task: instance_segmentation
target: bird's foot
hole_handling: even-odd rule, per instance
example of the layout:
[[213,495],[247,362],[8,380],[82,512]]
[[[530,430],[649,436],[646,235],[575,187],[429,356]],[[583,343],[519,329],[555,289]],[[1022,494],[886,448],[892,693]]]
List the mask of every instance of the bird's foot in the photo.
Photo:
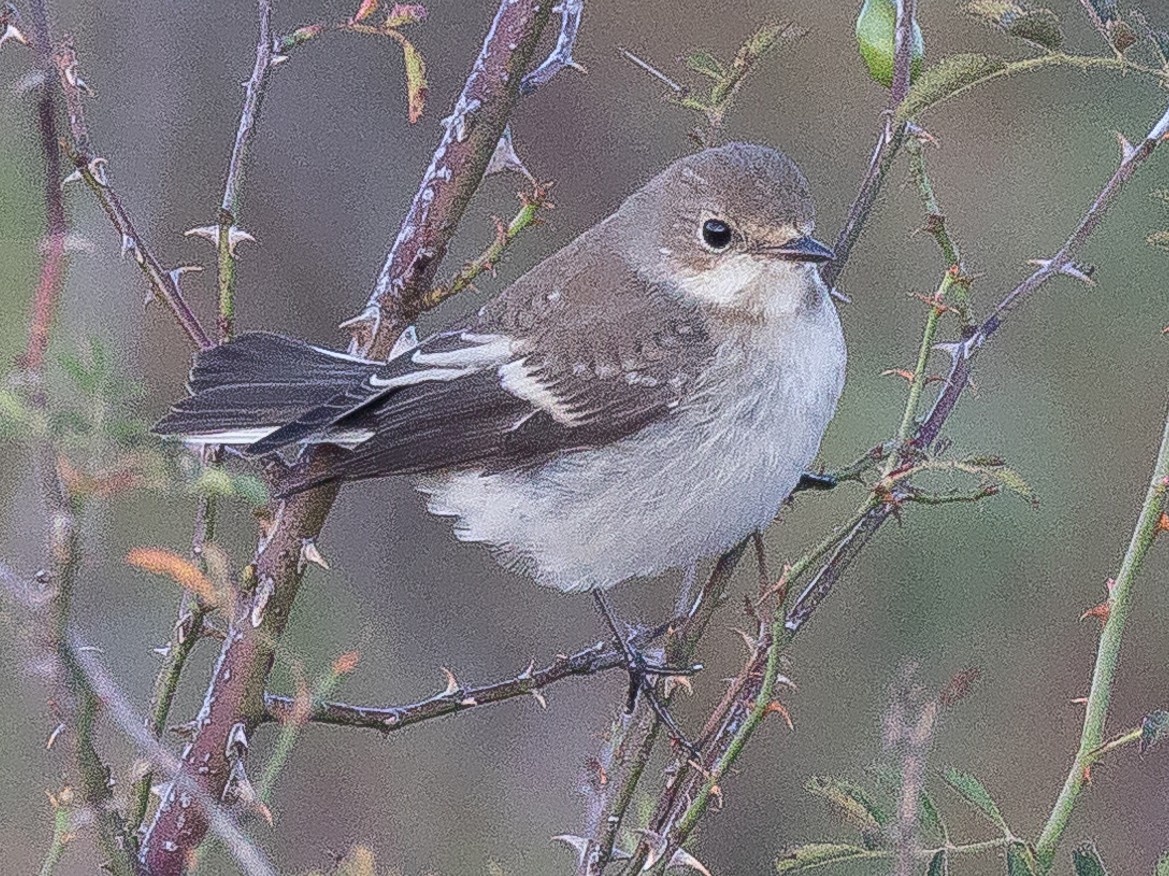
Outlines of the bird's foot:
[[626,666],[629,677],[629,687],[625,713],[630,714],[634,711],[639,694],[665,727],[673,740],[691,756],[697,758],[701,753],[699,747],[686,736],[672,716],[667,706],[658,696],[654,679],[660,677],[671,678],[688,677],[702,670],[702,664],[694,664],[687,666],[670,666],[648,660],[644,653],[625,640]]

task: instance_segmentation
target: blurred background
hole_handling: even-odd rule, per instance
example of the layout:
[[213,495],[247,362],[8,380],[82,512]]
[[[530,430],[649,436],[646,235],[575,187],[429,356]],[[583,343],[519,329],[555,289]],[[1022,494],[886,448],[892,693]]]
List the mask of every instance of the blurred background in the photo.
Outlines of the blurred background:
[[[907,509],[901,526],[887,526],[791,648],[793,733],[770,721],[724,786],[726,808],[706,820],[697,848],[713,874],[764,874],[785,846],[849,835],[801,786],[812,774],[862,776],[881,753],[881,718],[901,666],[916,661],[919,681],[936,689],[968,665],[983,670],[977,692],[946,714],[935,741],[933,766],[959,766],[982,778],[1018,834],[1033,837],[1049,811],[1076,745],[1098,628],[1078,615],[1101,600],[1130,534],[1159,435],[1166,402],[1167,255],[1146,245],[1146,234],[1169,226],[1169,210],[1148,195],[1169,178],[1159,154],[1128,189],[1084,256],[1099,267],[1095,288],[1058,280],[1029,302],[995,340],[948,431],[956,452],[1003,455],[1040,496],[1038,509],[1008,495],[972,506]],[[625,195],[690,147],[691,115],[660,101],[660,86],[618,55],[626,47],[675,77],[685,75],[677,58],[702,48],[727,59],[755,27],[778,18],[805,26],[808,36],[773,53],[744,87],[726,134],[784,149],[804,168],[819,203],[819,237],[833,240],[866,165],[885,91],[867,77],[852,36],[857,3],[814,0],[588,0],[577,56],[589,75],[564,74],[520,106],[512,124],[518,151],[537,178],[555,180],[554,209],[472,293],[425,317],[423,334],[469,309],[613,209]],[[390,41],[340,34],[307,45],[273,75],[249,170],[243,224],[260,243],[240,246],[238,325],[343,345],[337,325],[362,305],[496,6],[488,0],[431,0],[429,20],[409,33],[429,62],[430,100],[420,123],[406,124],[401,54]],[[359,842],[401,874],[569,873],[573,853],[548,837],[581,830],[584,765],[623,698],[625,678],[614,673],[549,688],[546,711],[531,697],[425,724],[385,739],[371,732],[308,727],[278,782],[272,826],[252,829],[285,874],[321,867]],[[335,695],[345,700],[393,705],[440,691],[446,666],[465,684],[492,681],[602,637],[590,600],[544,590],[497,568],[483,549],[456,545],[445,522],[428,518],[407,483],[378,481],[345,489],[321,541],[332,570],[312,572],[297,604],[273,687],[290,693],[294,664],[312,679],[340,653],[358,648],[363,658]],[[90,129],[120,194],[164,264],[214,263],[211,248],[181,231],[213,222],[255,41],[254,3],[91,3],[55,2],[56,31],[73,34],[88,84]],[[922,120],[941,145],[927,152],[939,198],[973,272],[976,313],[984,311],[1062,241],[1118,161],[1116,130],[1137,141],[1163,111],[1164,93],[1144,79],[1055,69],[995,83],[946,104]],[[880,372],[912,365],[926,309],[909,293],[932,293],[944,266],[932,238],[914,232],[923,217],[901,161],[840,284],[853,300],[840,308],[850,349],[849,384],[821,452],[826,467],[840,466],[896,431],[906,384]],[[187,549],[194,501],[171,493],[143,490],[93,506],[76,621],[139,707],[147,707],[160,645],[174,620],[175,589],[124,564],[126,551],[142,544]],[[72,256],[55,348],[64,353],[100,340],[146,389],[131,410],[148,423],[183,391],[188,345],[162,307],[141,307],[146,286],[86,190],[69,189],[70,215],[82,248]],[[51,835],[50,792],[70,774],[63,754],[43,750],[53,722],[10,622],[0,624],[0,870],[35,873]],[[0,360],[11,363],[23,348],[42,220],[41,167],[27,101],[14,92],[32,55],[9,43],[0,52]],[[1118,873],[1148,873],[1169,842],[1169,757],[1124,751],[1098,768],[1066,842],[1093,837]],[[1166,548],[1158,545],[1141,580],[1111,714],[1119,732],[1168,702]],[[0,444],[0,558],[21,571],[41,563],[44,525],[27,451],[16,441]],[[766,536],[772,569],[796,557],[863,495],[849,484],[830,494],[803,494]],[[952,0],[922,0],[927,62],[961,50],[1014,54],[1020,47],[962,16]],[[700,655],[707,665],[678,714],[684,725],[700,721],[743,656],[734,610],[721,614]],[[490,240],[492,214],[511,216],[522,179],[496,175],[480,189],[444,276]],[[653,623],[668,614],[677,579],[628,585],[614,594],[624,615]],[[275,30],[351,15],[357,3],[293,0],[276,4]],[[195,713],[216,647],[198,648],[173,716],[176,723]],[[1074,0],[1052,0],[1073,49],[1107,53]],[[245,507],[229,509],[220,541],[238,563],[250,558],[254,526]],[[185,293],[202,314],[214,313],[214,270],[185,278]],[[991,835],[939,789],[960,840]],[[57,872],[94,873],[97,857],[82,836]],[[1001,873],[1003,864],[992,855],[961,861],[955,873]],[[120,766],[130,755],[112,732],[105,747]],[[275,733],[259,733],[251,761],[258,766]],[[1146,7],[1164,28],[1169,14],[1159,0]],[[216,856],[200,872],[235,872]],[[744,562],[739,586],[752,588],[754,571]]]

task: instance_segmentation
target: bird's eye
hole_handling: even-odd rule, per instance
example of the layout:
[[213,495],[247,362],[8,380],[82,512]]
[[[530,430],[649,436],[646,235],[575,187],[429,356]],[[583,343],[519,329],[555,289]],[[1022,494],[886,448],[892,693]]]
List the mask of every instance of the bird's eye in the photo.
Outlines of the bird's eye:
[[706,245],[712,249],[718,251],[724,250],[731,244],[733,237],[733,231],[727,223],[719,219],[712,218],[705,221],[702,226],[702,238]]

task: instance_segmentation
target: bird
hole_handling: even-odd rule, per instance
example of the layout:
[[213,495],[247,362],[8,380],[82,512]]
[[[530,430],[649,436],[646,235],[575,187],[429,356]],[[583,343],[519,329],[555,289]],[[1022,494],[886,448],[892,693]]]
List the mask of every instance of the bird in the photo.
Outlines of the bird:
[[846,346],[834,299],[818,270],[834,253],[814,237],[815,207],[806,178],[791,158],[765,145],[731,143],[682,156],[632,194],[612,213],[516,280],[468,317],[383,361],[370,361],[271,333],[252,332],[198,354],[188,379],[189,394],[158,422],[154,431],[190,442],[239,446],[245,456],[293,455],[308,444],[341,446],[325,473],[294,465],[278,484],[286,495],[333,482],[399,475],[412,477],[433,514],[451,518],[458,540],[486,544],[503,564],[560,591],[601,593],[620,583],[698,564],[768,526],[813,461],[843,390]]

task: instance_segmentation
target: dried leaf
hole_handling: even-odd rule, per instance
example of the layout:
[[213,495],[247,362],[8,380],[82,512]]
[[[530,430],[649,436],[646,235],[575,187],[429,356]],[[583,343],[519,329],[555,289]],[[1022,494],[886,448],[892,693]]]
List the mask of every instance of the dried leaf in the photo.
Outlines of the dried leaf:
[[1107,872],[1093,842],[1089,841],[1074,848],[1072,852],[1072,860],[1076,876],[1107,876]]
[[169,577],[185,589],[199,597],[205,602],[211,605],[218,604],[219,594],[211,580],[196,566],[188,559],[168,550],[160,548],[140,547],[130,551],[125,559],[127,563],[148,572]]
[[980,781],[973,776],[952,768],[944,772],[944,779],[964,800],[990,820],[1006,836],[1013,836],[992,797]]

